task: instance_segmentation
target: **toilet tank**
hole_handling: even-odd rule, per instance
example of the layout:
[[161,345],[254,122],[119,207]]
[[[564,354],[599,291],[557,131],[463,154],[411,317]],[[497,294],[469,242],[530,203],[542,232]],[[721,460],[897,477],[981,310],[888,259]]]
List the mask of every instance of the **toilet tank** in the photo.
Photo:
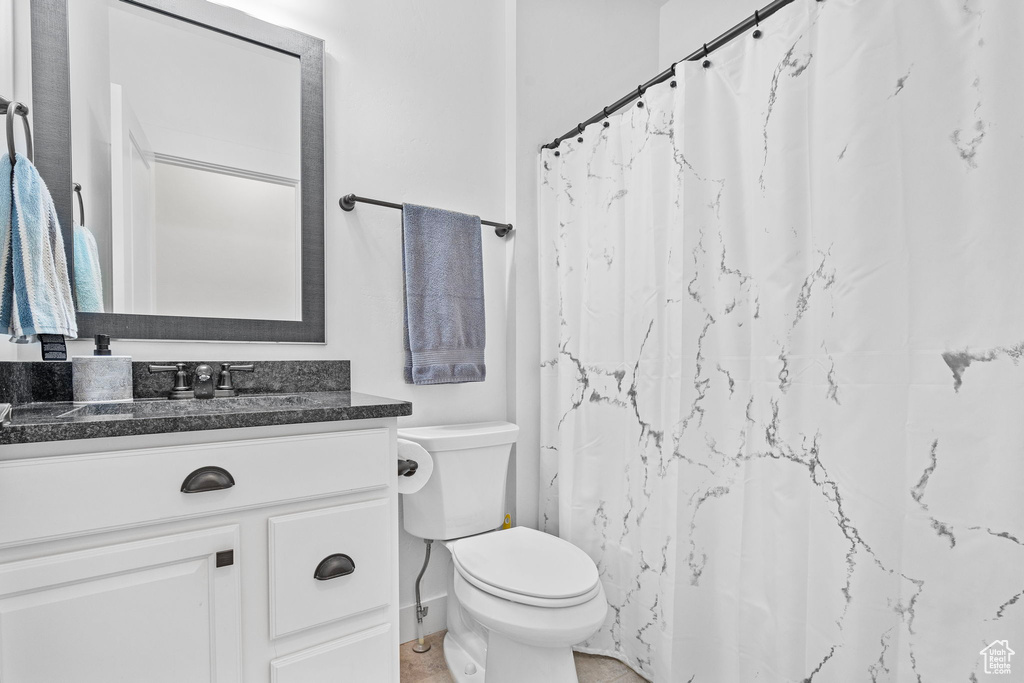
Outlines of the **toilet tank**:
[[397,437],[417,443],[430,453],[435,467],[425,486],[415,493],[402,496],[404,529],[419,538],[446,540],[477,534],[498,528],[503,523],[507,466],[512,444],[517,440],[518,426],[505,422],[486,422],[400,429]]

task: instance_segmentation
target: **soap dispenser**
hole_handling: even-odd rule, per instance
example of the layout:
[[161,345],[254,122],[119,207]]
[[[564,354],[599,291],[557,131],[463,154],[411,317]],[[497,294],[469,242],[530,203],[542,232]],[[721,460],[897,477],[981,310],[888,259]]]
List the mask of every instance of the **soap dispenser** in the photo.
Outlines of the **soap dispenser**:
[[92,356],[72,356],[72,378],[73,398],[74,404],[85,404],[109,402],[133,402],[132,361],[130,356],[116,356],[111,354],[109,335],[97,334],[95,338],[95,349]]

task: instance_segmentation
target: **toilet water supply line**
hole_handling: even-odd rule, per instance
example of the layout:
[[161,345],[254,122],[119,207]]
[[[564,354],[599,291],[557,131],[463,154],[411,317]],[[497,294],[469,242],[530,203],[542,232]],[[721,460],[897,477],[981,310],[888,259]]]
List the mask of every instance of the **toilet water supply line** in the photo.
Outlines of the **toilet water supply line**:
[[[423,618],[428,615],[429,608],[421,605],[421,581],[428,567],[433,539],[424,539],[425,547],[425,555],[423,564],[415,583],[415,598],[416,618],[417,622],[416,629],[417,643],[413,646],[412,650],[417,653],[424,653],[430,650],[431,646],[425,643],[423,628]],[[501,529],[507,529],[511,528],[511,515],[506,513]]]
[[421,605],[421,581],[427,568],[430,559],[432,539],[424,539],[425,547],[425,555],[422,567],[417,577],[415,585],[416,629],[417,642],[412,648],[415,653],[424,653],[430,650],[430,645],[425,643],[423,628],[423,618],[427,615],[429,608]]

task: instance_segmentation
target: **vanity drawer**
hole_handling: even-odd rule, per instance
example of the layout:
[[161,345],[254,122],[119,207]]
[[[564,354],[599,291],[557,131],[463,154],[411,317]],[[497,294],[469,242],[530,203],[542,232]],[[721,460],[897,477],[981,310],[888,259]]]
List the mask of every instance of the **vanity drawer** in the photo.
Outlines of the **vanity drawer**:
[[270,631],[273,638],[387,605],[391,597],[390,507],[388,498],[275,517],[269,519],[270,583]]
[[[23,542],[164,521],[386,486],[393,473],[387,429],[356,431],[127,451],[92,455],[0,462],[0,547]],[[182,485],[191,473],[212,466],[228,472],[235,483],[230,488],[183,494]]]
[[382,682],[394,680],[392,669],[398,650],[393,644],[389,625],[385,624],[365,631],[271,661],[271,683],[335,683],[339,681],[368,682]]

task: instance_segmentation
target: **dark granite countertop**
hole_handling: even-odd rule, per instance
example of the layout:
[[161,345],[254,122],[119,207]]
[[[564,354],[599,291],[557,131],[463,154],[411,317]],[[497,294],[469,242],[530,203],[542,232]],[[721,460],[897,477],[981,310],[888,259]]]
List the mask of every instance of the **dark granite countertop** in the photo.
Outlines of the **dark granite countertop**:
[[0,429],[0,445],[193,431],[407,416],[412,412],[411,403],[344,390],[238,396],[230,398],[171,400],[159,398],[137,399],[131,403],[109,403],[80,406],[69,402],[33,402],[14,405],[9,418]]

